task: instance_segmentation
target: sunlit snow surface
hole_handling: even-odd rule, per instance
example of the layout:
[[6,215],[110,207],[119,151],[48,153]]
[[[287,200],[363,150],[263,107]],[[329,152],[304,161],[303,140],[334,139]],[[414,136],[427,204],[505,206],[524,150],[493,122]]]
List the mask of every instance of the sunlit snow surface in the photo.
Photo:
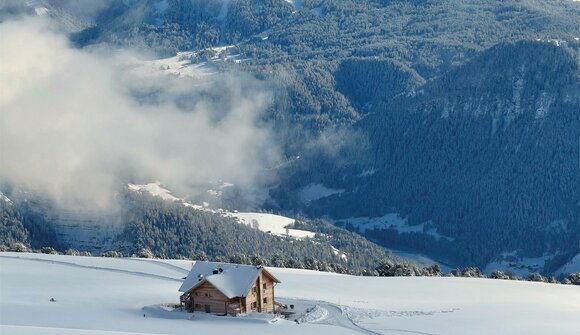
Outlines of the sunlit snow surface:
[[0,201],[2,201],[6,203],[12,203],[11,199],[10,199],[5,195],[1,192],[0,193]]
[[168,190],[162,187],[159,182],[146,184],[128,184],[128,189],[137,192],[145,192],[167,201],[176,201],[181,202],[186,206],[199,210],[208,211],[221,214],[228,217],[236,218],[239,222],[250,226],[261,231],[280,236],[287,236],[299,239],[308,237],[313,238],[316,233],[297,229],[286,229],[286,226],[294,223],[295,219],[273,214],[252,212],[231,212],[220,210],[213,210],[202,206],[189,203],[182,199],[176,197]]
[[328,188],[322,184],[317,184],[313,183],[304,187],[300,190],[298,194],[301,201],[305,203],[309,203],[316,200],[324,198],[336,194],[340,194],[345,191],[342,189],[334,189]]
[[37,334],[87,334],[91,335],[146,334],[249,334],[262,333],[291,334],[494,334],[576,334],[580,326],[580,288],[566,285],[467,278],[421,278],[411,277],[391,278],[359,277],[300,270],[271,268],[272,273],[283,282],[276,286],[276,300],[286,303],[293,303],[300,312],[310,307],[314,314],[301,319],[314,321],[299,324],[266,316],[251,315],[237,318],[207,315],[203,313],[190,314],[169,308],[162,305],[179,302],[178,289],[192,262],[184,261],[98,258],[34,254],[0,253],[0,334],[26,335]]
[[295,222],[294,219],[278,215],[265,213],[245,212],[229,212],[225,215],[237,218],[240,222],[258,229],[265,232],[268,232],[274,235],[283,236],[287,235],[299,239],[307,237],[313,238],[316,233],[307,231],[295,229],[286,229],[285,227]]

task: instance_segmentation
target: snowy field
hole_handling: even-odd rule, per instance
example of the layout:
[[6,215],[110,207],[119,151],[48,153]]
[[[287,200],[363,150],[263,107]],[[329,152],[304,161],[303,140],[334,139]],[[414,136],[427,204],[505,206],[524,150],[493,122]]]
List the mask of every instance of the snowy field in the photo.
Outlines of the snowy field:
[[530,282],[464,278],[391,278],[359,277],[300,270],[271,268],[272,273],[283,282],[276,287],[276,300],[286,304],[294,304],[300,323],[277,319],[270,315],[249,315],[237,318],[209,315],[202,313],[189,314],[170,307],[179,300],[178,288],[191,265],[192,261],[100,258],[12,253],[0,253],[0,334],[21,335],[63,334],[100,335],[145,334],[250,334],[266,332],[277,334],[515,334],[577,334],[580,327],[580,287]]
[[273,235],[281,236],[285,236],[287,235],[299,239],[307,237],[313,238],[316,233],[297,229],[286,229],[285,227],[295,222],[295,219],[273,214],[250,212],[229,212],[225,215],[237,218],[239,222],[256,228],[262,231],[267,232]]
[[176,201],[182,203],[186,206],[199,210],[209,211],[214,213],[218,213],[228,217],[236,218],[238,222],[247,225],[264,232],[279,236],[289,236],[298,239],[307,238],[305,237],[313,238],[316,233],[297,229],[286,229],[285,227],[293,223],[295,219],[273,214],[252,212],[230,212],[219,209],[215,210],[199,205],[189,203],[184,200],[172,195],[171,191],[163,188],[159,182],[146,184],[128,184],[128,189],[137,192],[146,192],[153,196],[155,196],[167,201]]

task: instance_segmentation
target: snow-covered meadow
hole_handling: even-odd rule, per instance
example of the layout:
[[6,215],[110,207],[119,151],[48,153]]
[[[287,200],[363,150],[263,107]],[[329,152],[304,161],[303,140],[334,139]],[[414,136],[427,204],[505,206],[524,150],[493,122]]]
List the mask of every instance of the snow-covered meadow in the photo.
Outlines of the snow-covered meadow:
[[298,239],[307,238],[305,237],[313,238],[316,233],[299,229],[285,228],[295,222],[295,219],[279,215],[265,213],[251,212],[231,212],[220,209],[214,210],[205,206],[192,204],[184,200],[173,195],[172,192],[162,187],[160,182],[146,184],[128,184],[128,189],[137,192],[146,192],[153,196],[158,197],[164,200],[182,203],[184,206],[191,207],[198,210],[203,210],[224,215],[225,216],[235,218],[239,223],[247,225],[264,232],[279,236],[287,236]]
[[170,305],[179,302],[178,288],[193,262],[182,260],[165,260],[123,259],[15,253],[0,253],[0,333],[17,335],[56,334],[118,335],[123,334],[249,334],[261,332],[284,334],[463,334],[577,334],[580,327],[580,287],[543,283],[465,278],[418,278],[408,277],[392,278],[360,277],[302,270],[271,268],[272,273],[283,282],[276,287],[276,300],[288,304],[294,304],[299,315],[308,309],[311,314],[298,316],[302,323],[277,319],[270,315],[250,315],[237,318],[209,315],[201,313],[191,314],[172,309]]

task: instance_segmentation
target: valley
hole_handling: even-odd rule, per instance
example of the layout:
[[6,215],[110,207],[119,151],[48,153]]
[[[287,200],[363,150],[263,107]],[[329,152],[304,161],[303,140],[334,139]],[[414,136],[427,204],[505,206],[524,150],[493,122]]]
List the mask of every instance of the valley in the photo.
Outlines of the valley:
[[580,53],[580,6],[576,0],[505,1],[267,0],[172,0],[98,1],[90,6],[59,0],[0,3],[0,27],[5,50],[0,55],[0,110],[0,246],[5,250],[20,248],[87,251],[97,255],[114,250],[126,256],[150,253],[161,258],[205,257],[248,262],[266,260],[273,265],[372,275],[384,260],[427,266],[437,262],[445,271],[476,266],[488,275],[499,269],[526,278],[534,273],[561,278],[580,270]]

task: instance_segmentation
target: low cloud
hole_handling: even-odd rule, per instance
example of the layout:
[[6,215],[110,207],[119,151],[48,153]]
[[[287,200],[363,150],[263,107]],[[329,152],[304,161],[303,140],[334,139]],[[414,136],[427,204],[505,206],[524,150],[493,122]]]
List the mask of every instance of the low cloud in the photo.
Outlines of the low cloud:
[[213,181],[231,182],[258,201],[265,182],[264,173],[278,158],[278,149],[272,138],[270,129],[261,119],[272,97],[259,81],[243,75],[215,75],[203,80],[184,79],[158,74],[139,74],[118,59],[127,59],[126,54],[117,52],[114,57],[107,52],[90,52],[72,48],[64,36],[52,30],[47,22],[36,19],[0,23],[0,144],[0,181],[22,186],[47,195],[62,206],[87,206],[104,209],[111,205],[115,189],[128,181],[144,182],[156,180],[193,195],[206,191],[198,186]]

